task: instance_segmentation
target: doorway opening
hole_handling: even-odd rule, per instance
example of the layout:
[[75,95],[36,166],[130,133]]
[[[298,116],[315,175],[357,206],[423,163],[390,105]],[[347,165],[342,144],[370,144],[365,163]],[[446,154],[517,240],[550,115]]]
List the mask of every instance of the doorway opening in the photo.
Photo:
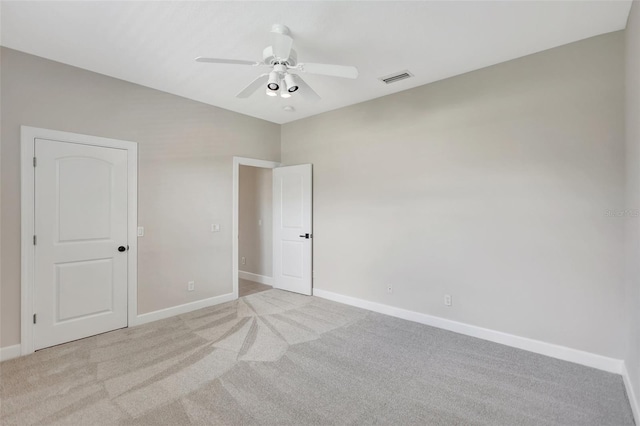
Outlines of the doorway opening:
[[[302,164],[291,166],[282,166],[276,162],[239,157],[233,158],[232,266],[232,281],[234,298],[238,298],[240,279],[271,286],[276,289],[312,296],[312,164]],[[271,181],[271,219],[264,220],[268,216],[268,190],[261,195],[264,200],[260,215],[250,210],[241,214],[249,216],[249,224],[243,232],[240,231],[240,173],[243,166],[270,170],[270,179],[266,177],[261,185],[265,186]],[[260,262],[264,269],[251,271],[251,261],[245,253],[249,253],[256,245],[267,246],[259,262],[253,261],[254,266]],[[265,236],[265,229],[260,230],[262,236],[260,240],[249,234],[259,228],[268,228],[271,224],[271,233]],[[253,241],[254,247],[247,248],[240,254],[241,239],[244,246],[246,240]],[[244,282],[251,291],[259,290],[259,286]],[[268,252],[269,238],[272,249]]]
[[237,266],[239,281],[239,298],[244,296],[271,289],[273,284],[272,263],[273,256],[272,237],[272,215],[273,211],[272,198],[272,169],[245,165],[239,165],[239,172],[238,249],[239,257]]
[[244,296],[265,289],[269,289],[273,285],[272,270],[272,183],[273,169],[281,165],[277,162],[239,157],[234,157],[233,166],[233,216],[232,267],[233,291],[235,298]]

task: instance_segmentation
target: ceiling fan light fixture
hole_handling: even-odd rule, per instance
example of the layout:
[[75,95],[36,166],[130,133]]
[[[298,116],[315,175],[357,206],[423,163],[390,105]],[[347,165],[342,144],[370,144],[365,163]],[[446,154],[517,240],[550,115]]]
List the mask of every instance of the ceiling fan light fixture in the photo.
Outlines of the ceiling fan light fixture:
[[274,91],[274,92],[278,90],[280,88],[279,79],[280,81],[279,76],[277,72],[275,71],[271,71],[273,72],[270,72],[268,81],[267,86],[268,90]]
[[286,88],[286,84],[283,84],[280,91],[280,97],[285,98],[289,98],[291,97],[291,93],[288,92]]
[[269,89],[268,87],[266,90],[266,95],[269,96],[273,97],[277,96],[277,92]]
[[298,90],[298,86],[295,81],[292,75],[287,73],[284,77],[284,81],[288,92],[292,93]]

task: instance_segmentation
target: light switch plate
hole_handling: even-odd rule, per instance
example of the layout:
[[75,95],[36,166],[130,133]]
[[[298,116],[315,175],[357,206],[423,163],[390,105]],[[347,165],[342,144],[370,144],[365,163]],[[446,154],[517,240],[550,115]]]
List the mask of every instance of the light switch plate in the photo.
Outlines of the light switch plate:
[[137,236],[139,237],[143,237],[144,235],[144,227],[140,226],[137,229]]
[[220,225],[218,224],[212,224],[211,227],[211,232],[219,232],[220,230]]

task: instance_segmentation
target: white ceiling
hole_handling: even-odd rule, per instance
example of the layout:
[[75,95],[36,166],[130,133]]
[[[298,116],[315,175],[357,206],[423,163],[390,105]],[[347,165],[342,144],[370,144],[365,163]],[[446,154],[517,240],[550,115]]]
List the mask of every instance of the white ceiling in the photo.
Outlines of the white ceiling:
[[[625,28],[631,0],[575,1],[435,1],[413,2],[384,1],[240,2],[143,1],[131,2],[60,2],[2,1],[1,6],[1,45],[277,123],[284,123],[407,89],[589,37]],[[334,63],[357,66],[361,74],[357,80],[305,75],[305,79],[323,99],[316,103],[305,102],[297,96],[286,99],[268,97],[260,90],[248,99],[235,99],[235,95],[262,71],[252,67],[194,63],[196,55],[261,61],[261,50],[270,43],[269,32],[273,23],[281,23],[290,27],[300,62]],[[415,78],[385,86],[378,78],[407,68]],[[288,113],[281,108],[292,104],[297,111]]]

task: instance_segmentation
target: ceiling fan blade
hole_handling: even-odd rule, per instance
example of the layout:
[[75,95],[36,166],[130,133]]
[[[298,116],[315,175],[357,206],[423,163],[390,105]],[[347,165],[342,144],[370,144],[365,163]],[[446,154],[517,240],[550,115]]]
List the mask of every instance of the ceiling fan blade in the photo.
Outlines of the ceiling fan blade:
[[301,97],[308,101],[318,101],[322,98],[299,76],[294,74],[291,74],[299,88],[297,92],[299,92]]
[[204,57],[195,57],[196,62],[207,63],[227,64],[240,65],[248,65],[255,66],[260,65],[260,62],[242,60],[228,59],[212,58]]
[[261,87],[266,87],[266,83],[268,79],[268,74],[262,74],[254,80],[240,92],[235,96],[238,98],[246,98],[250,96],[255,92]]
[[338,77],[354,79],[358,77],[358,71],[356,67],[352,66],[347,66],[326,64],[306,63],[297,65],[297,67],[299,70],[306,73],[315,74]]
[[293,44],[293,39],[288,35],[277,32],[271,32],[272,47],[274,56],[279,59],[284,60],[288,59],[290,55]]

